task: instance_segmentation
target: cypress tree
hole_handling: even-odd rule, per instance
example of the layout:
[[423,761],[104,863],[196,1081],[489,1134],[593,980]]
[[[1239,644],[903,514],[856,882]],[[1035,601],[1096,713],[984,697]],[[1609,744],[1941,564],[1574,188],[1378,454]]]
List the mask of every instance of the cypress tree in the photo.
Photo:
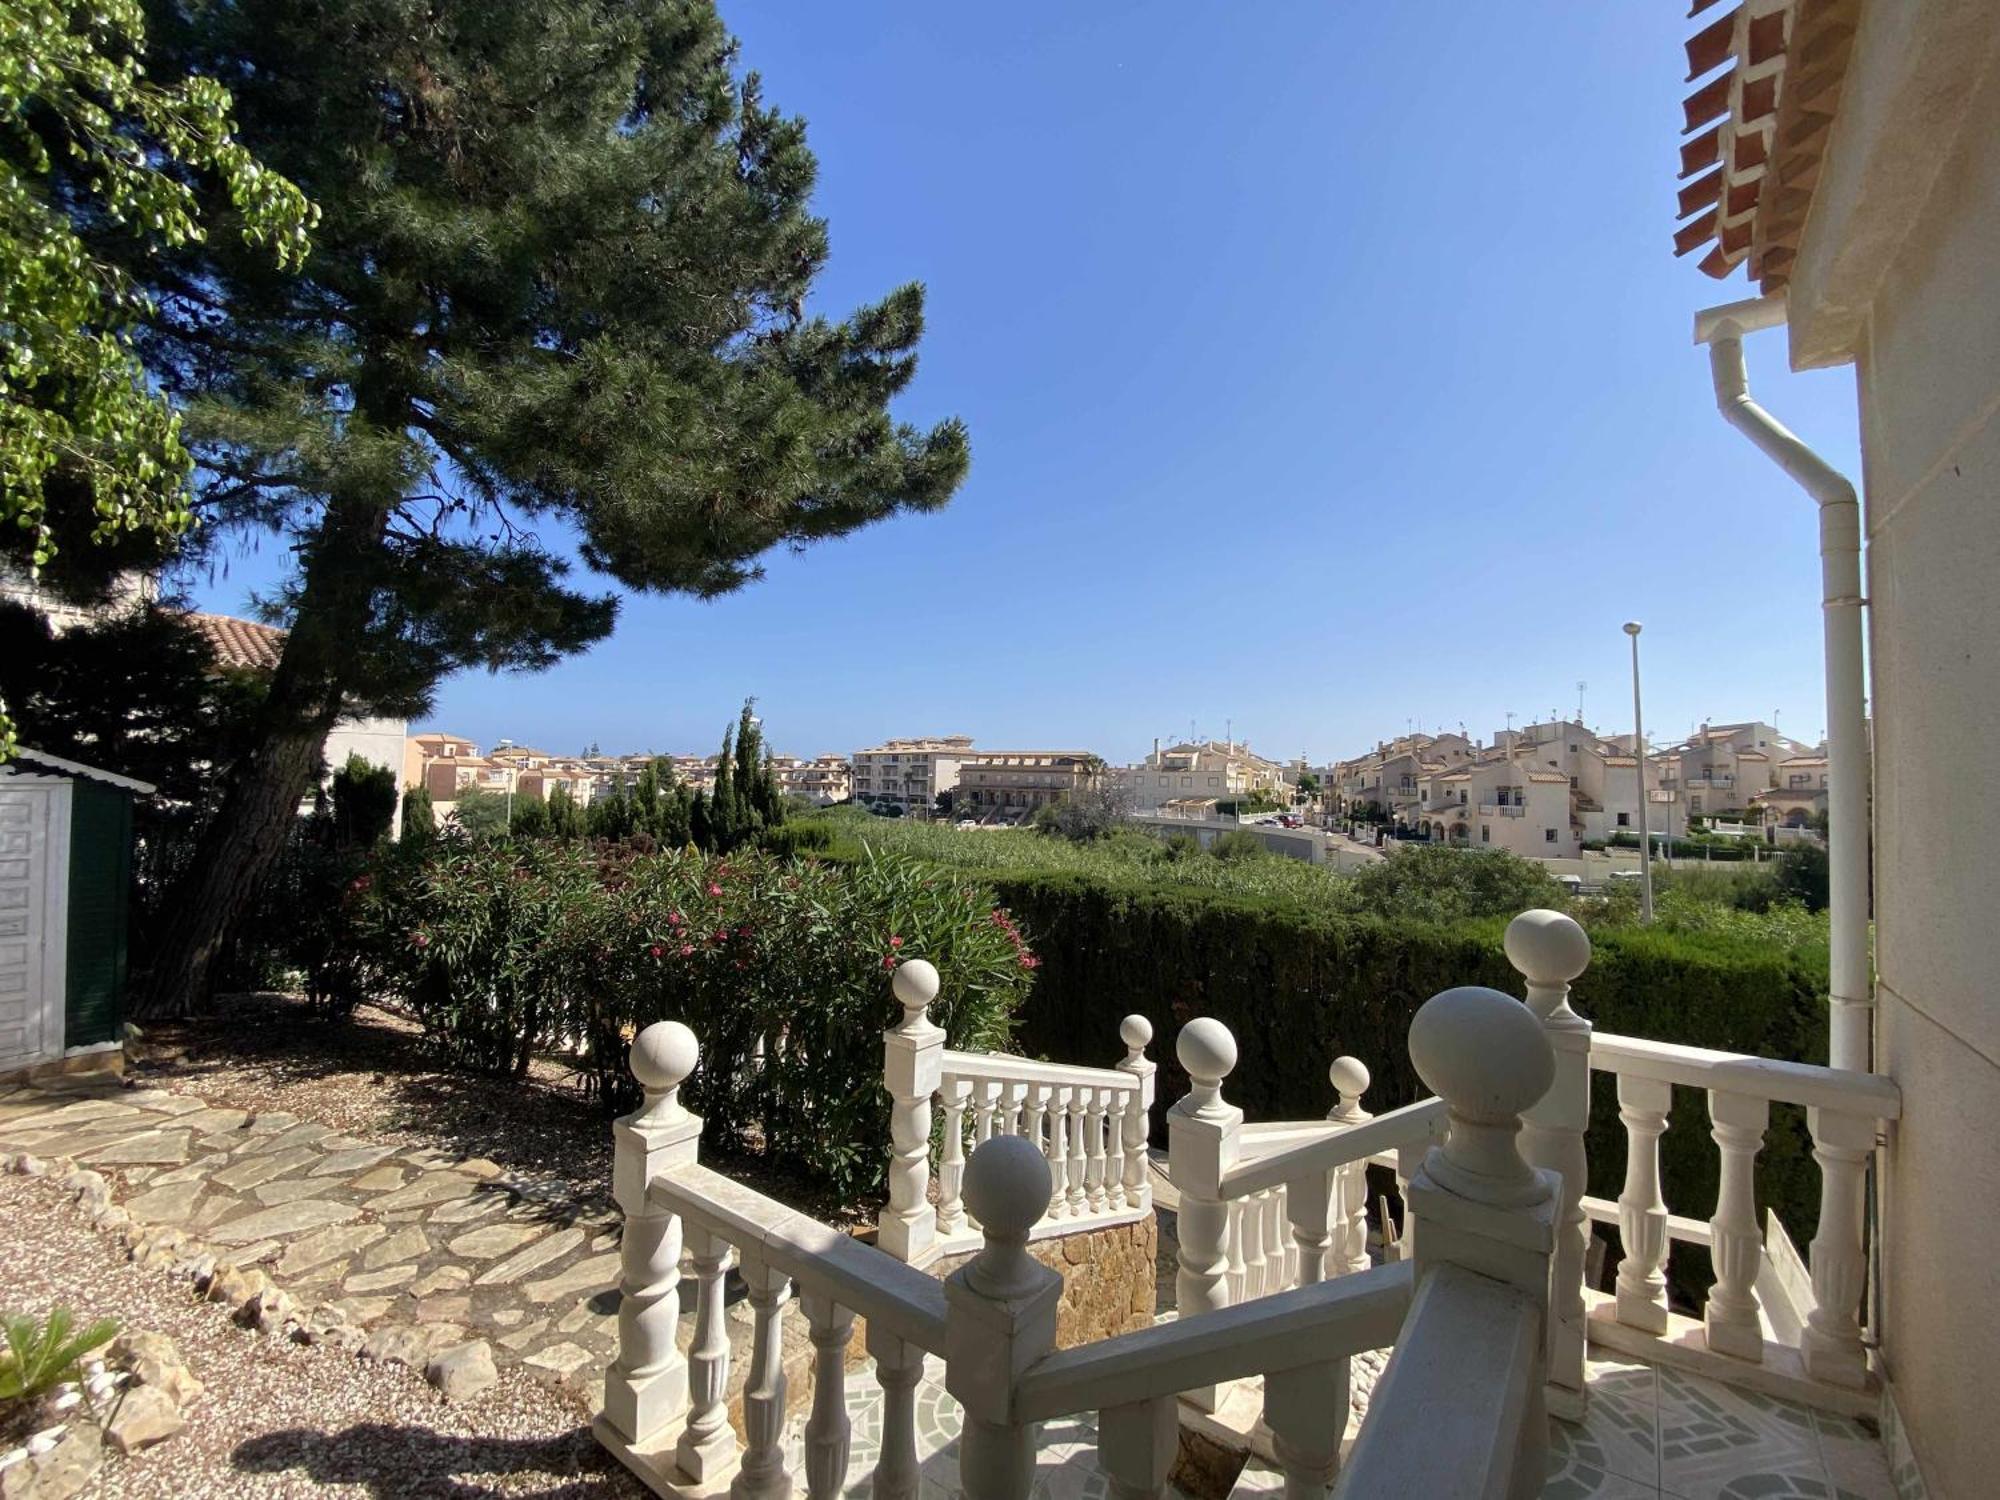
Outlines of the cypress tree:
[[648,763],[641,771],[635,782],[631,799],[631,818],[633,831],[657,838],[659,834],[660,816],[660,788],[656,760]]
[[726,853],[735,847],[740,838],[738,800],[734,782],[732,730],[725,730],[710,799],[710,843],[704,846],[715,852]]
[[399,844],[415,849],[424,849],[437,840],[436,818],[431,793],[422,785],[413,785],[405,790]]
[[715,831],[712,824],[710,798],[700,790],[696,790],[692,796],[690,807],[689,832],[689,841],[695,849],[705,852],[715,852]]
[[583,828],[583,814],[567,785],[558,785],[550,794],[548,800],[549,831],[551,836],[565,840],[574,840],[581,836]]
[[[708,0],[239,0],[227,5],[150,0],[154,76],[208,71],[233,92],[241,142],[323,210],[308,262],[294,275],[230,231],[151,254],[104,246],[159,308],[137,345],[152,378],[185,412],[201,538],[286,536],[289,572],[274,595],[290,630],[248,753],[238,759],[184,883],[137,1009],[154,1015],[184,1012],[204,999],[213,963],[278,853],[331,726],[349,714],[417,715],[445,676],[466,667],[539,670],[609,634],[619,602],[570,576],[568,554],[624,589],[716,597],[753,581],[766,550],[841,536],[891,514],[946,504],[970,462],[961,424],[913,429],[888,410],[914,375],[924,292],[910,284],[838,321],[802,311],[829,253],[826,227],[808,208],[817,170],[800,122],[767,105]],[[242,218],[221,181],[191,182],[218,232]]]

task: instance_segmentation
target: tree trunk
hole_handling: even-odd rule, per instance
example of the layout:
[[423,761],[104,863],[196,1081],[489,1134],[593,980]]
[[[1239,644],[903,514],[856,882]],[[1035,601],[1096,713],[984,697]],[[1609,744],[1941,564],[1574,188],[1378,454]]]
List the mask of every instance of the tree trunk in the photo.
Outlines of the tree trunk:
[[372,553],[379,548],[385,508],[377,502],[331,502],[303,569],[295,616],[261,713],[262,725],[257,740],[230,771],[221,805],[198,843],[195,859],[168,902],[169,922],[132,1010],[139,1019],[180,1017],[194,1013],[209,997],[216,962],[278,859],[302,801],[319,775],[325,739],[341,716],[356,647],[368,623]]
[[223,802],[202,836],[192,865],[176,889],[169,923],[132,1011],[141,1019],[180,1017],[194,1013],[207,998],[215,964],[283,848],[301,801],[316,777],[328,727],[315,720],[302,723],[296,717],[289,723],[273,721],[231,774]]

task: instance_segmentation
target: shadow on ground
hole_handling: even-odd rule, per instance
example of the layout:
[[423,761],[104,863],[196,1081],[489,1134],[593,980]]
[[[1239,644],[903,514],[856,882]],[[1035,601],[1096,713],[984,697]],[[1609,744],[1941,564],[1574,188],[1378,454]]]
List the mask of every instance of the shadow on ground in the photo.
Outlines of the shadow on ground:
[[230,1458],[239,1473],[275,1476],[298,1472],[317,1485],[363,1486],[379,1500],[449,1500],[501,1493],[588,1500],[644,1496],[644,1490],[595,1441],[586,1427],[552,1438],[517,1439],[455,1436],[417,1427],[364,1422],[332,1433],[294,1427],[239,1443]]

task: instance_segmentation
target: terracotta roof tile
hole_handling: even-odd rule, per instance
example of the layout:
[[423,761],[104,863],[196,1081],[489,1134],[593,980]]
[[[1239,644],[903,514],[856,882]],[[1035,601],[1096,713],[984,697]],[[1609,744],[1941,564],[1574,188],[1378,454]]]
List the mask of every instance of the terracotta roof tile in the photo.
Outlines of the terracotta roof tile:
[[230,669],[266,672],[276,669],[288,633],[276,627],[234,617],[203,613],[189,613],[187,620],[208,642],[219,665]]

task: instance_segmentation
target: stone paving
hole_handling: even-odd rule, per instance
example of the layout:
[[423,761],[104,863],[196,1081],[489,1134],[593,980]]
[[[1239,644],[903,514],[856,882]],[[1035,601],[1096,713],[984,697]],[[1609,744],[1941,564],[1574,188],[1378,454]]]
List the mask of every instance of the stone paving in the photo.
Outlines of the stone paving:
[[69,1160],[106,1178],[116,1204],[137,1225],[165,1226],[186,1236],[180,1255],[209,1253],[240,1268],[254,1268],[293,1297],[305,1326],[347,1329],[350,1341],[391,1328],[412,1330],[402,1345],[413,1353],[439,1350],[477,1338],[490,1341],[495,1359],[588,1387],[615,1353],[619,1226],[615,1212],[577,1205],[571,1190],[514,1178],[486,1159],[459,1160],[430,1149],[400,1149],[350,1137],[282,1113],[251,1115],[162,1089],[130,1089],[110,1084],[0,1089],[0,1151]]

